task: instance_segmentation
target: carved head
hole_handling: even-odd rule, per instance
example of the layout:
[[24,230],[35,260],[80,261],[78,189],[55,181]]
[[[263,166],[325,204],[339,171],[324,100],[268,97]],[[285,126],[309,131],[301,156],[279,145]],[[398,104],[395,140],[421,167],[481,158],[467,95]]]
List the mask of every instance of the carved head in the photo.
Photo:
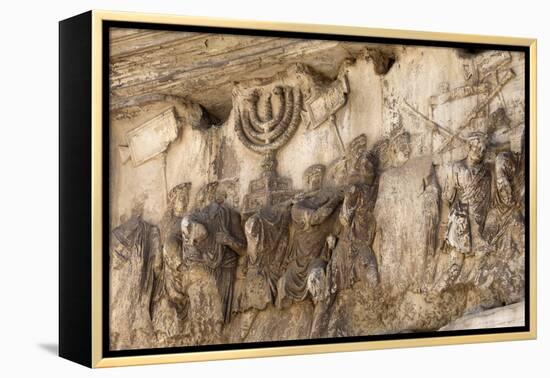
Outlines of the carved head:
[[348,145],[348,153],[352,158],[357,156],[367,151],[367,141],[368,143],[367,136],[364,134],[360,134],[360,135],[354,138]]
[[228,194],[227,194],[226,190],[223,190],[218,187],[218,190],[215,191],[214,196],[214,201],[219,204],[221,204],[225,202],[227,198]]
[[214,181],[206,184],[201,188],[197,194],[195,207],[201,208],[215,201],[216,201],[217,190],[219,185],[219,181]]
[[467,137],[468,143],[468,160],[472,163],[476,164],[482,162],[484,158],[487,146],[487,137],[485,133],[481,132],[473,132]]
[[514,157],[511,152],[504,152],[497,155],[495,162],[496,188],[498,199],[503,204],[507,206],[512,206],[514,202],[514,198],[512,182],[516,172]]
[[168,199],[169,205],[174,216],[182,217],[187,209],[189,201],[189,193],[191,186],[190,181],[185,183],[179,184],[172,188],[168,194]]
[[477,70],[474,63],[472,59],[468,59],[464,61],[463,66],[463,71],[464,79],[468,82],[473,82],[477,81]]
[[402,127],[396,127],[391,130],[389,140],[390,158],[391,156],[392,165],[396,167],[405,164],[408,160],[410,158],[411,152],[410,134]]
[[354,166],[351,169],[348,176],[348,184],[355,184],[364,183],[371,186],[374,182],[376,175],[376,170],[377,164],[375,156],[371,153],[367,152],[360,155],[355,162]]
[[339,158],[330,165],[327,170],[326,177],[330,182],[331,186],[340,186],[341,184],[346,182],[349,170],[350,160],[346,158]]
[[323,182],[325,171],[325,166],[321,164],[316,164],[307,168],[304,173],[304,180],[307,191],[313,191],[321,189]]
[[493,129],[497,129],[501,127],[505,127],[509,129],[511,121],[509,117],[507,116],[506,111],[503,107],[499,107],[499,108],[492,112],[489,116],[489,123],[491,128]]
[[190,216],[184,216],[182,219],[181,224],[182,240],[184,245],[195,245],[202,241],[208,237],[208,232],[206,228],[203,224],[196,221]]

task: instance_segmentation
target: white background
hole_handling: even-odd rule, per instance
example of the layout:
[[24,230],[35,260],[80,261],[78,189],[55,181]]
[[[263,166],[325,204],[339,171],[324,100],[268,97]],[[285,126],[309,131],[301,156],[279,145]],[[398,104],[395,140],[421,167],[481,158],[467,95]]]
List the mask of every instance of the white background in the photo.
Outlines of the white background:
[[[0,244],[0,377],[35,376],[78,377],[82,376],[177,377],[275,376],[280,377],[306,376],[357,377],[474,377],[549,376],[550,332],[548,328],[549,262],[547,255],[550,225],[548,193],[550,189],[545,167],[550,157],[548,122],[550,99],[549,76],[550,54],[550,13],[545,7],[545,1],[418,1],[351,1],[341,0],[308,2],[296,0],[280,0],[247,2],[238,0],[156,1],[69,1],[65,4],[42,1],[5,0],[1,4],[0,61],[0,164],[1,169]],[[539,39],[538,51],[539,119],[538,123],[539,161],[538,212],[539,226],[538,249],[538,301],[539,337],[537,341],[530,341],[362,352],[124,368],[92,371],[57,357],[58,243],[58,21],[92,8],[305,23],[317,23],[497,35],[535,37]]]

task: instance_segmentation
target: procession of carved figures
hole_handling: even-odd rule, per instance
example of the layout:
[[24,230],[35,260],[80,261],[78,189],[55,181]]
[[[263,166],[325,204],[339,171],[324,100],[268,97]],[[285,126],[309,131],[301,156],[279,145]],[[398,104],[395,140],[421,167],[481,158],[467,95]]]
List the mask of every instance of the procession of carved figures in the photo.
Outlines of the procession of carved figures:
[[[161,221],[154,225],[143,216],[147,198],[133,198],[132,212],[113,225],[110,252],[110,348],[124,349],[383,334],[438,330],[465,315],[524,301],[525,291],[525,143],[522,99],[515,102],[502,96],[505,86],[518,75],[511,66],[509,52],[484,51],[464,58],[464,85],[452,88],[443,82],[441,92],[426,98],[402,98],[392,95],[384,97],[387,125],[362,125],[365,130],[376,127],[387,131],[374,141],[362,132],[345,141],[337,115],[346,109],[351,90],[347,70],[355,62],[344,61],[337,77],[330,80],[301,63],[273,77],[234,85],[230,117],[217,125],[235,136],[233,148],[245,148],[253,153],[261,174],[249,182],[211,176],[198,187],[194,176],[165,189],[166,207]],[[294,182],[279,170],[278,158],[301,127],[310,133],[327,132],[336,143],[328,147],[341,155],[329,164],[314,163],[302,172],[303,183]],[[136,167],[151,158],[166,159],[166,151],[181,131],[176,110],[171,109],[157,116],[164,131],[153,135],[145,124],[127,133],[127,145],[120,145],[123,165],[131,159]],[[464,111],[462,122],[451,127],[436,119],[437,107],[475,96],[475,104]],[[383,77],[398,58],[376,50],[367,57],[373,61],[376,75]],[[213,132],[204,124],[214,120],[203,107],[194,107],[197,132]],[[140,138],[159,138],[155,149],[140,148]],[[410,131],[410,121],[425,131],[420,138]],[[420,111],[419,103],[428,104],[429,112]],[[431,150],[418,153],[420,143]]]

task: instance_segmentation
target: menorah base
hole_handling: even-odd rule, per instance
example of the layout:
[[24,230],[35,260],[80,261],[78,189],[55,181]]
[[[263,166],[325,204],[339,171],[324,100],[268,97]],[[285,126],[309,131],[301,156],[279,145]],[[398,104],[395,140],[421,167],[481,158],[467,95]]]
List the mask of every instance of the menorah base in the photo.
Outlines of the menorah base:
[[249,193],[244,196],[243,203],[243,215],[246,218],[253,213],[264,207],[276,205],[289,200],[295,196],[296,191],[292,189],[292,181],[291,179],[278,176],[277,173],[272,171],[273,172],[264,172],[260,178],[251,181],[249,185]]

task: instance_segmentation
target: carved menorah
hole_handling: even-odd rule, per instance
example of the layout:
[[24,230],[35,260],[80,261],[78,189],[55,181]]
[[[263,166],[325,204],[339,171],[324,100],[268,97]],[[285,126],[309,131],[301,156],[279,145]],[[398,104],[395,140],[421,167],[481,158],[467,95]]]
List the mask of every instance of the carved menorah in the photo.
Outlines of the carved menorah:
[[276,169],[277,165],[276,154],[277,150],[287,143],[295,133],[301,121],[301,113],[303,105],[300,88],[284,86],[277,86],[267,95],[263,104],[262,115],[258,113],[261,94],[258,89],[252,90],[250,94],[237,104],[234,125],[235,132],[242,143],[250,150],[263,155],[262,168],[262,173],[261,177],[251,182],[249,192],[244,199],[244,212],[254,211],[261,207],[278,203],[289,199],[293,194],[291,181],[278,176]]
[[[301,121],[302,95],[299,88],[277,86],[267,96],[264,106],[264,114],[262,118],[258,112],[260,95],[259,90],[254,90],[237,108],[237,114],[235,118],[235,132],[242,143],[251,150],[264,155],[264,160],[274,160],[266,166],[272,167],[276,166],[275,157],[276,151],[290,140],[295,133]],[[276,103],[278,109],[274,110],[273,96],[279,97]]]

